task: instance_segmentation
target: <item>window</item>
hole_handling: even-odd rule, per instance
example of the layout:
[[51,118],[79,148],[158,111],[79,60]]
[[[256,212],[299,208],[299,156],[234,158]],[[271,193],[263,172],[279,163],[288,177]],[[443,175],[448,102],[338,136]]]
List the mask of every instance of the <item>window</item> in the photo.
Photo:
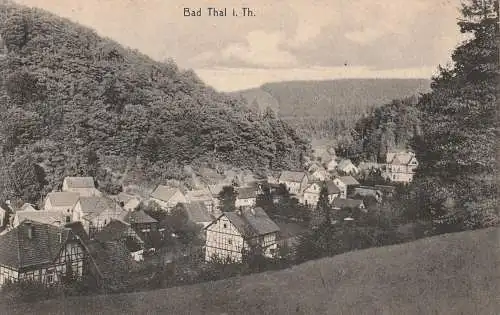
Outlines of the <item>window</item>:
[[228,244],[231,245],[232,245],[232,240],[230,239],[228,239]]
[[225,222],[223,225],[224,228],[227,228],[227,224]]

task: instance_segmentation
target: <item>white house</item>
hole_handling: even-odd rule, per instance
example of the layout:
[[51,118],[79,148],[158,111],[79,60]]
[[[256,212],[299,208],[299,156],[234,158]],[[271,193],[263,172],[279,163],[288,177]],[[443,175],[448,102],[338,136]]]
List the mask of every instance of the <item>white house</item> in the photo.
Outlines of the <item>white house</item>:
[[312,181],[313,180],[318,181],[323,181],[327,180],[330,176],[330,175],[325,169],[321,168],[320,168],[311,173],[310,177]]
[[60,282],[70,269],[73,276],[82,276],[84,271],[85,250],[82,244],[81,237],[70,228],[28,221],[24,221],[19,225],[6,233],[0,237],[0,278],[0,286],[5,284],[8,281],[16,282],[22,279],[30,279],[40,281],[47,284],[51,284]]
[[52,192],[47,195],[44,204],[43,211],[55,212],[59,212],[63,216],[70,219],[65,219],[66,223],[67,222],[71,221],[73,208],[74,208],[80,197],[80,194],[75,192]]
[[338,188],[339,188],[341,192],[340,194],[340,198],[347,198],[347,196],[348,192],[353,190],[355,187],[359,186],[359,182],[351,176],[340,176],[342,177],[337,177],[333,179],[333,181]]
[[[312,207],[316,207],[319,200],[320,192],[321,192],[322,182],[314,182],[309,184],[309,185],[304,192],[303,201],[305,205]],[[327,181],[325,182],[327,189],[329,202],[331,203],[334,199],[340,197],[341,191],[333,181]]]
[[403,152],[388,152],[386,156],[386,170],[385,177],[389,179],[394,182],[408,183],[412,181],[415,171],[418,166],[418,162],[413,152],[401,151]]
[[236,208],[243,207],[251,207],[255,206],[256,203],[257,191],[255,187],[243,187],[236,189],[237,197],[236,195],[235,206]]
[[265,255],[271,257],[276,254],[278,246],[279,236],[279,228],[260,207],[255,208],[246,208],[232,212],[224,212],[216,219],[211,224],[206,227],[206,233],[205,260],[209,261],[216,257],[223,259],[228,258],[234,261],[241,262],[245,251],[250,249],[255,246],[262,248]]
[[92,196],[90,197],[80,197],[73,210],[73,221],[77,221],[81,222],[86,232],[91,236],[108,224],[113,220],[123,220],[128,213],[114,201],[105,197]]
[[278,180],[278,184],[284,184],[289,190],[290,194],[301,194],[307,186],[308,181],[308,177],[305,172],[283,171],[280,176]]
[[339,162],[336,169],[346,174],[355,174],[359,173],[359,169],[352,163],[350,159],[344,159]]
[[337,158],[331,158],[331,159],[325,162],[325,166],[328,172],[329,171],[334,171],[337,167],[338,163],[336,159]]
[[13,214],[12,223],[12,227],[16,227],[26,220],[46,224],[57,226],[61,226],[68,222],[66,216],[62,215],[60,211],[34,211],[26,210],[24,211],[17,211]]
[[182,203],[186,203],[187,201],[185,196],[179,188],[160,185],[150,194],[150,200],[155,202],[162,208],[167,211],[169,211],[174,208],[177,204]]
[[78,193],[82,196],[101,196],[101,192],[96,189],[94,179],[93,177],[65,177],[63,181],[62,190],[64,192],[74,192]]

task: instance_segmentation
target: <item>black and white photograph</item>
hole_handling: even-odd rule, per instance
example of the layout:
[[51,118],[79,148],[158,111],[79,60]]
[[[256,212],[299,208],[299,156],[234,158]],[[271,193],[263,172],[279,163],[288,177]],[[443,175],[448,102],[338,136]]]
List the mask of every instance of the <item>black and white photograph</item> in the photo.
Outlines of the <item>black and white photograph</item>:
[[499,0],[0,0],[0,314],[71,314],[316,315],[500,315],[499,105],[500,73]]

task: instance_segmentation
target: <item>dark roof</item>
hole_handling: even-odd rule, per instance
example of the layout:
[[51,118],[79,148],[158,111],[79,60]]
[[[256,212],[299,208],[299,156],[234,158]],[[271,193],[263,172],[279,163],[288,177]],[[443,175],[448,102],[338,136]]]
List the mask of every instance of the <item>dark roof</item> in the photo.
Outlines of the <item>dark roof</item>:
[[257,191],[255,187],[242,187],[237,189],[237,198],[240,199],[249,199],[256,198],[257,196]]
[[[44,265],[53,263],[68,238],[73,235],[71,229],[58,227],[52,225],[28,221],[24,221],[18,226],[0,237],[0,264],[18,269],[26,268],[32,266]],[[29,235],[28,229],[31,229],[31,239]]]
[[396,189],[396,187],[395,186],[385,185],[375,185],[375,188],[385,193],[394,193]]
[[280,230],[280,236],[282,239],[293,238],[298,236],[302,234],[307,231],[307,229],[295,223],[276,222],[276,223]]
[[356,208],[361,206],[362,204],[363,206],[363,202],[362,200],[350,199],[337,198],[333,200],[333,207],[342,209],[343,208]]
[[50,200],[52,206],[61,207],[72,207],[76,204],[78,200],[80,195],[78,193],[74,192],[52,192],[48,194],[46,199]]
[[306,174],[303,172],[287,171],[283,171],[280,176],[279,179],[279,181],[295,182],[301,182],[302,180]]
[[178,192],[180,192],[180,189],[175,187],[171,187],[162,185],[160,185],[149,195],[153,198],[164,201],[168,201]]
[[65,227],[71,229],[73,233],[74,234],[84,241],[88,241],[89,239],[88,235],[85,230],[81,222],[77,221],[76,222],[72,222],[65,224]]
[[65,177],[64,180],[69,188],[95,188],[94,178],[92,177]]
[[356,180],[356,179],[351,176],[342,176],[338,178],[348,186],[352,186],[361,184]]
[[94,238],[102,242],[113,241],[125,240],[129,236],[131,236],[131,234],[135,234],[129,224],[120,220],[112,220],[111,222],[95,234]]
[[188,204],[184,204],[184,207],[188,216],[189,220],[194,223],[202,223],[209,222],[213,221],[214,218],[208,213],[208,210],[205,205],[204,202],[192,202]]
[[150,216],[142,210],[136,210],[138,211],[133,211],[128,213],[126,217],[126,221],[129,223],[134,224],[144,224],[157,223],[158,221]]
[[328,195],[337,194],[339,194],[341,192],[340,190],[334,182],[330,180],[329,180],[327,181],[326,182],[326,186],[328,191]]
[[79,202],[81,206],[82,212],[87,215],[97,215],[107,210],[113,210],[119,213],[124,211],[116,203],[116,202],[112,200],[105,197],[97,196],[83,196],[85,197],[80,197]]
[[277,224],[269,218],[269,217],[261,207],[255,207],[257,208],[246,209],[242,209],[238,211],[232,212],[227,212],[223,213],[228,219],[238,230],[244,237],[252,237],[277,232],[280,230]]
[[105,286],[113,288],[123,284],[123,279],[126,278],[126,274],[131,270],[132,264],[132,259],[130,253],[123,242],[113,241],[107,241],[105,242],[97,240],[93,240],[87,243],[87,247],[92,261],[97,270],[98,276],[105,281]]

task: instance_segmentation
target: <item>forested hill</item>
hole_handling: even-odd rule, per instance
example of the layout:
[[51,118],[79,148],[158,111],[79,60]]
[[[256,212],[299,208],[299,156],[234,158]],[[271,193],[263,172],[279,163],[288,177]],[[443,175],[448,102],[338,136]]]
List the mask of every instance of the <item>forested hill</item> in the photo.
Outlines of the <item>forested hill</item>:
[[182,165],[214,161],[249,168],[295,168],[307,146],[290,127],[269,113],[261,115],[249,109],[243,102],[209,88],[190,70],[180,70],[173,62],[159,63],[138,52],[123,47],[111,40],[99,37],[94,31],[43,11],[5,3],[0,5],[0,32],[8,52],[0,60],[0,76],[2,80],[0,91],[0,137],[3,156],[1,170],[0,191],[12,198],[20,198],[33,202],[40,197],[39,193],[55,187],[65,175],[103,175],[103,170],[109,168],[119,172],[140,171],[143,178],[163,179],[182,176]]
[[297,81],[270,83],[265,84],[258,88],[234,92],[233,95],[240,95],[252,105],[261,108],[272,107],[282,118],[301,117],[307,117],[322,118],[339,115],[364,112],[369,108],[376,107],[386,104],[395,99],[399,99],[430,91],[430,80],[424,79],[339,79],[337,80],[313,81]]

